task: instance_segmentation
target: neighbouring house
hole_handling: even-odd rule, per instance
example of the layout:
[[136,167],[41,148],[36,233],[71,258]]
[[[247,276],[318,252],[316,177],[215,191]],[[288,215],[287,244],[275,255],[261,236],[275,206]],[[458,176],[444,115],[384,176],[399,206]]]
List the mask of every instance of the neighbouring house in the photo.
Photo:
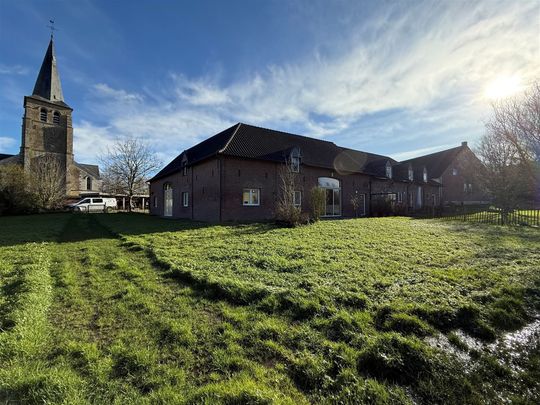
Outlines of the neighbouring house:
[[66,189],[66,197],[81,197],[87,195],[95,195],[101,193],[102,185],[98,166],[79,163],[74,160],[73,145],[72,109],[64,100],[56,60],[53,38],[51,38],[31,96],[24,96],[24,113],[22,127],[22,141],[19,155],[0,154],[0,164],[15,164],[22,165],[25,170],[31,171],[35,163],[47,157],[56,159],[60,164],[65,177],[63,181]]
[[484,166],[468,146],[467,142],[462,142],[461,146],[422,156],[402,162],[405,166],[409,164],[418,169],[426,168],[431,178],[438,182],[442,185],[441,190],[441,201],[443,205],[455,204],[460,205],[468,205],[485,204],[489,202],[487,197],[481,186],[478,178],[478,174]]
[[[331,142],[269,129],[239,123],[182,152],[150,180],[150,213],[156,215],[178,218],[186,218],[210,222],[264,220],[275,218],[276,206],[281,192],[280,173],[285,165],[290,165],[295,177],[294,203],[307,212],[310,208],[310,191],[315,187],[324,188],[326,196],[324,217],[347,217],[377,215],[390,206],[394,212],[410,212],[441,204],[441,184],[434,180],[426,165],[417,166],[413,163],[400,163],[389,157],[341,147]],[[352,201],[354,197],[359,203],[356,213]]]

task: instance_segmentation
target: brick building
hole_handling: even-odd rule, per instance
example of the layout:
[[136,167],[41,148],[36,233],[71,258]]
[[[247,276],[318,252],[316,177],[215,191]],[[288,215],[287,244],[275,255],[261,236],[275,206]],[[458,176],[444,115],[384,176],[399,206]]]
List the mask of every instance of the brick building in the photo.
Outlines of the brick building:
[[87,194],[95,194],[101,192],[102,184],[98,166],[79,163],[74,160],[73,145],[72,109],[64,100],[56,60],[53,38],[51,38],[31,96],[24,96],[24,112],[20,153],[16,155],[0,154],[0,164],[20,164],[28,171],[40,163],[40,159],[51,158],[58,161],[65,176],[64,181],[66,192],[66,197],[78,197]]
[[[150,212],[155,215],[178,218],[186,218],[212,222],[262,220],[274,218],[276,207],[280,194],[280,172],[285,164],[291,165],[295,174],[295,184],[294,201],[305,211],[309,211],[309,195],[312,187],[322,187],[326,194],[325,217],[350,217],[374,214],[383,203],[403,213],[439,205],[441,201],[441,185],[429,175],[429,170],[425,165],[417,166],[412,162],[400,163],[389,157],[345,148],[330,142],[239,123],[183,152],[159,172],[150,182]],[[352,200],[354,196],[360,203],[359,210],[355,212]]]
[[419,157],[405,161],[403,164],[410,164],[415,167],[425,167],[428,172],[433,179],[442,185],[441,192],[441,204],[446,205],[450,204],[467,205],[486,204],[488,199],[481,187],[478,178],[478,174],[482,169],[483,165],[480,161],[468,146],[467,142],[462,142],[461,146]]

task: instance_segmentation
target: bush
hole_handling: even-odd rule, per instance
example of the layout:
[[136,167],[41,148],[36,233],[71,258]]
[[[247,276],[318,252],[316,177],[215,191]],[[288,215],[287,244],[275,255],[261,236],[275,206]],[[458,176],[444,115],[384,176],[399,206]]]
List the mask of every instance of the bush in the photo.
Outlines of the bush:
[[313,187],[310,192],[310,203],[312,219],[317,222],[324,213],[325,208],[326,194],[325,190],[319,187]]
[[28,175],[20,165],[10,164],[12,165],[0,165],[0,214],[17,214],[30,212],[34,210],[35,202],[35,198],[31,191],[30,182]]

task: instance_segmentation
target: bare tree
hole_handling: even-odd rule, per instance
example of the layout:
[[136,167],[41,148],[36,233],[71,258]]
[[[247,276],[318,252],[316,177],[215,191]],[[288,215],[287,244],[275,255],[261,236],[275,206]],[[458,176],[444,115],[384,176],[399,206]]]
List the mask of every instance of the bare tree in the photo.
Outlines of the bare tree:
[[131,210],[133,196],[139,193],[143,193],[147,190],[147,186],[146,182],[151,174],[159,168],[161,164],[154,151],[144,142],[138,139],[132,138],[124,140],[120,140],[115,143],[100,160],[104,166],[104,186],[111,192],[126,194],[129,198],[129,202],[128,209]]
[[30,170],[31,182],[32,188],[38,208],[47,210],[59,208],[61,207],[66,195],[66,171],[61,159],[51,154],[46,154],[32,159]]
[[503,211],[503,220],[507,213],[518,207],[521,202],[526,199],[530,178],[526,165],[523,161],[517,147],[506,137],[498,133],[493,133],[489,132],[482,137],[477,152],[484,164],[484,168],[479,173],[483,185],[491,197],[494,204]]
[[540,162],[540,82],[536,81],[521,94],[515,97],[504,99],[493,104],[493,113],[491,118],[486,125],[488,132],[503,137],[513,145],[523,162]]
[[505,213],[514,209],[524,202],[534,200],[535,190],[540,182],[540,82],[536,81],[524,93],[518,96],[502,100],[492,105],[492,116],[486,124],[486,133],[481,141],[477,151],[486,168],[478,171],[482,179],[482,183],[486,190],[491,196],[495,204]]
[[301,216],[301,208],[296,206],[295,205],[294,197],[296,173],[293,169],[292,165],[288,160],[281,167],[279,172],[280,192],[276,212],[278,219],[292,226],[296,225],[300,222]]

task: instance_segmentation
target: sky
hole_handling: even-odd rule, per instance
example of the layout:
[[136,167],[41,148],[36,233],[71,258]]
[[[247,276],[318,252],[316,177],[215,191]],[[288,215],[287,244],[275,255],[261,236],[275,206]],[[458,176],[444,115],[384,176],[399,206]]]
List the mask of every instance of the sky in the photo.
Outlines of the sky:
[[150,144],[164,164],[196,143],[239,122],[320,138],[343,146],[385,155],[401,160],[460,145],[463,140],[473,146],[483,134],[492,101],[520,92],[530,81],[540,78],[540,0],[434,1],[320,1],[316,0],[186,1],[94,1],[0,0],[0,153],[19,153],[24,96],[31,94],[50,37],[49,20],[54,18],[56,55],[65,101],[73,108],[74,148],[76,161],[96,164],[108,147],[118,140],[136,136]]

